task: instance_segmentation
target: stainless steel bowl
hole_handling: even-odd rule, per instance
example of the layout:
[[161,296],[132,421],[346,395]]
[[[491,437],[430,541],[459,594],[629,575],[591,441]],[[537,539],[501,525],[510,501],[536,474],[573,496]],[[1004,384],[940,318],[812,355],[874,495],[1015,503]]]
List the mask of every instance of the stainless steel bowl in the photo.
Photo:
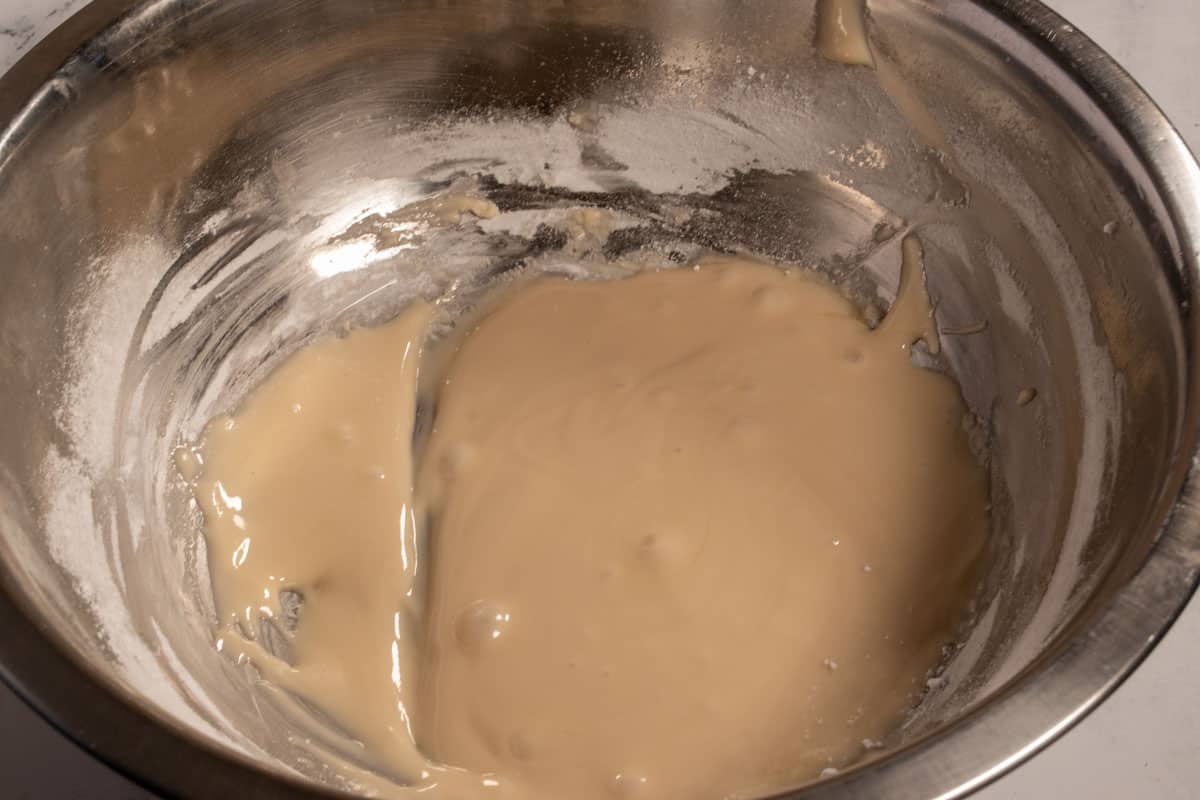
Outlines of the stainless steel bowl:
[[[1101,701],[1143,658],[1193,593],[1200,557],[1193,469],[1197,430],[1196,294],[1200,172],[1179,136],[1133,81],[1079,32],[1031,0],[872,0],[871,28],[882,72],[827,63],[813,52],[813,4],[794,0],[416,0],[412,2],[100,0],[73,17],[0,80],[0,433],[0,674],[37,708],[98,756],[167,795],[320,798],[354,786],[353,749],[333,734],[315,745],[297,740],[300,712],[215,651],[204,549],[187,491],[170,468],[170,450],[304,341],[343,324],[384,319],[413,296],[468,295],[514,269],[604,268],[619,253],[685,259],[704,249],[740,249],[826,271],[863,302],[885,304],[895,290],[898,233],[916,228],[928,247],[928,278],[948,347],[936,366],[954,372],[974,413],[993,478],[993,546],[972,629],[884,753],[803,792],[805,797],[954,797],[977,788],[1036,751]],[[412,210],[448,191],[487,195],[505,212],[495,220],[441,224]],[[608,208],[613,231],[597,237],[571,235],[580,208]]]

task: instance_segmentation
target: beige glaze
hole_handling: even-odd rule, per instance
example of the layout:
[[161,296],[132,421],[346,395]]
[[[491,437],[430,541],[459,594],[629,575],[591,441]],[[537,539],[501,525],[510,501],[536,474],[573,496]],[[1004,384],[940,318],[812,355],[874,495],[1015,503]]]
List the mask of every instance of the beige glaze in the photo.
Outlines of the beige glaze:
[[[412,494],[412,442],[419,357],[430,314],[430,307],[419,303],[391,324],[319,342],[297,352],[251,395],[235,418],[217,418],[206,427],[200,454],[179,453],[176,460],[185,476],[202,465],[195,495],[205,514],[205,532],[216,605],[222,624],[220,647],[238,657],[249,656],[268,681],[317,706],[368,747],[370,759],[399,778],[445,783],[460,791],[479,787],[486,777],[439,770],[428,764],[414,745],[409,719],[417,678],[421,599],[416,592],[419,558]],[[280,596],[285,589],[303,597],[298,624],[289,632]],[[269,654],[262,645],[264,620],[290,652],[290,664]]]
[[866,0],[817,0],[817,21],[816,46],[821,55],[832,61],[852,65],[874,67],[875,63],[867,35],[866,14]]
[[870,331],[850,303],[820,280],[761,265],[724,262],[599,284],[545,279],[521,291],[469,334],[449,368],[419,486],[432,515],[430,638],[415,723],[422,742],[439,760],[521,778],[540,797],[716,797],[778,788],[847,762],[893,729],[921,691],[964,611],[984,533],[985,480],[963,433],[964,410],[951,380],[911,365],[908,347],[920,337],[936,341],[923,288],[917,239],[908,239],[901,296],[878,330]]
[[[414,515],[411,448],[417,367],[427,312],[420,306],[390,324],[313,345],[288,360],[230,420],[214,420],[204,437],[200,482],[218,609],[248,634],[263,615],[280,617],[279,589],[304,595],[287,665],[230,628],[225,647],[247,654],[268,679],[318,707],[363,742],[376,761],[445,797],[597,798],[750,796],[810,778],[855,759],[894,729],[919,695],[963,617],[985,531],[985,477],[966,445],[963,406],[952,380],[911,364],[909,347],[920,338],[937,347],[915,238],[907,240],[900,297],[874,332],[846,299],[820,279],[746,261],[721,261],[602,283],[542,277],[514,290],[450,345],[429,440],[421,449]],[[412,735],[431,758],[462,769],[436,769],[419,754]],[[412,526],[429,515],[427,547]]]

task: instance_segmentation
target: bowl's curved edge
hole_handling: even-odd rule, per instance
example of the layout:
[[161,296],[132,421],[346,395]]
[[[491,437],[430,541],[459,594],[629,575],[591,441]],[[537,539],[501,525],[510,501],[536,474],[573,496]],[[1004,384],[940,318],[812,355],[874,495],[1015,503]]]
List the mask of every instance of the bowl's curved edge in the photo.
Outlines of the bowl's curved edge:
[[[1200,582],[1200,413],[1191,407],[1182,422],[1180,442],[1172,467],[1172,480],[1161,488],[1155,516],[1161,521],[1156,542],[1135,576],[1091,623],[1074,632],[1056,659],[1039,670],[1019,676],[967,716],[865,768],[852,770],[808,790],[778,795],[777,800],[803,797],[824,800],[871,797],[959,798],[980,790],[1025,762],[1069,731],[1117,689],[1150,654],[1186,608]],[[1200,397],[1200,364],[1196,363],[1200,334],[1200,320],[1191,312],[1200,296],[1200,165],[1172,123],[1138,83],[1096,43],[1038,0],[970,0],[969,5],[997,17],[1073,76],[1079,86],[1119,130],[1149,176],[1171,222],[1181,291],[1185,302],[1189,398]],[[1046,697],[1058,698],[1052,706],[1043,702]],[[1004,742],[1026,741],[1018,748]],[[939,6],[955,0],[934,0]]]
[[[22,596],[13,576],[0,560],[0,648],[0,679],[31,709],[74,744],[130,780],[162,796],[271,797],[324,800],[352,795],[320,788],[298,776],[265,773],[252,760],[189,734],[182,727],[161,719],[125,689],[89,671],[57,633],[39,622],[36,612]],[[28,132],[27,121],[52,113],[59,104],[70,99],[60,94],[54,80],[68,62],[97,36],[137,10],[141,0],[92,0],[39,41],[0,78],[0,171]]]

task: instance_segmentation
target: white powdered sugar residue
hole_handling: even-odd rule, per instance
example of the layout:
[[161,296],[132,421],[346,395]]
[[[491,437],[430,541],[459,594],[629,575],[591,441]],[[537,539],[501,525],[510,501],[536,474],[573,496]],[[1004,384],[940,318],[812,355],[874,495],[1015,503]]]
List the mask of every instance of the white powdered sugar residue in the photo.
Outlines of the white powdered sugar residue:
[[[149,642],[138,633],[128,603],[118,541],[121,534],[108,504],[99,500],[102,484],[117,484],[124,477],[115,473],[115,425],[121,412],[120,401],[124,371],[139,318],[170,257],[157,249],[143,244],[87,267],[88,284],[79,290],[68,319],[65,389],[55,419],[70,443],[70,452],[48,447],[39,468],[45,545],[52,560],[69,576],[75,599],[86,611],[72,619],[78,638],[100,643],[121,681],[168,714],[207,736],[237,747],[191,706],[180,690],[178,680],[187,678],[185,670],[169,671],[160,642]],[[132,525],[126,535],[135,539],[124,544],[135,551],[144,526]],[[208,706],[196,690],[192,701]]]

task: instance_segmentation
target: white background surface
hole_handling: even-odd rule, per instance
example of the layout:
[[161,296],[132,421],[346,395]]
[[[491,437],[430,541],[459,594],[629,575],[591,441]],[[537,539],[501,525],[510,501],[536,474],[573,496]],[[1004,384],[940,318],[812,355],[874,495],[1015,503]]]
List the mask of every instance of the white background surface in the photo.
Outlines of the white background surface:
[[[1200,797],[1200,610],[1195,602],[1148,660],[1116,694],[1066,736],[1025,765],[976,796],[981,800],[1036,800],[1056,798],[1187,800]],[[1164,108],[1196,152],[1200,150],[1200,0],[1049,0],[1049,4],[1103,46],[1137,78]],[[89,800],[140,800],[147,795],[81,754],[0,687],[0,796],[12,798],[79,798]],[[81,0],[0,0],[0,70],[5,69],[23,52],[82,4]]]

